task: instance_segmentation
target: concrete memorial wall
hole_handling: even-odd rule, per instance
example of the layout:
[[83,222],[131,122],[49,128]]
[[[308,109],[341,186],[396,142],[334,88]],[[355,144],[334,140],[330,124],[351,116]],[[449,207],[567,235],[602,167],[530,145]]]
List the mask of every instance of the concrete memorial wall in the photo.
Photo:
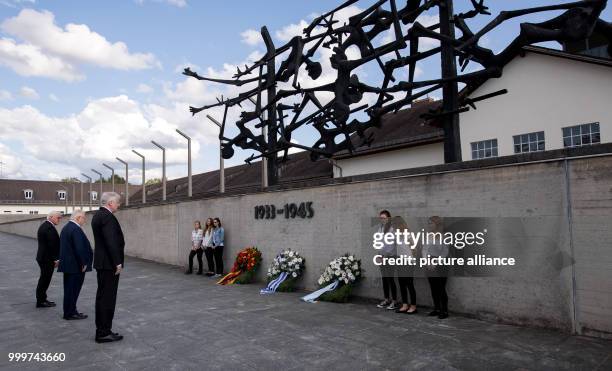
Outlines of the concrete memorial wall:
[[[183,267],[187,262],[193,220],[220,217],[226,232],[225,269],[229,271],[238,250],[255,245],[263,252],[263,261],[254,290],[264,286],[266,268],[280,250],[288,248],[299,251],[306,260],[306,271],[298,286],[308,290],[316,289],[316,280],[330,260],[347,252],[355,253],[363,260],[364,278],[353,291],[355,295],[379,299],[382,295],[379,268],[372,263],[372,244],[373,220],[383,208],[407,218],[438,216],[444,217],[515,218],[522,221],[522,237],[513,251],[522,250],[519,267],[513,274],[494,277],[450,277],[448,284],[450,310],[484,319],[559,329],[563,331],[608,337],[612,334],[612,192],[612,155],[548,161],[418,175],[410,175],[278,191],[223,197],[124,209],[116,214],[123,227],[127,243],[126,253],[131,256]],[[34,237],[40,220],[0,224],[0,231]],[[285,217],[284,204],[299,204],[311,202],[313,217]],[[432,305],[426,279],[418,278],[416,282],[418,305]],[[276,205],[277,216],[273,219],[256,219],[255,206]],[[548,251],[537,241],[552,241],[556,251]],[[129,264],[124,274],[129,274]]]

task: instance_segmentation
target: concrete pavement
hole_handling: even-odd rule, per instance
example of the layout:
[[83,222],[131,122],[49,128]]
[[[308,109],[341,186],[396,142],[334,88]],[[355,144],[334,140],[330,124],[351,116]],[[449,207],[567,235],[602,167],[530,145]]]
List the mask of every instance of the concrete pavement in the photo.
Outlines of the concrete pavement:
[[[564,369],[612,370],[612,341],[574,336],[552,331],[496,324],[455,316],[443,321],[426,317],[426,307],[416,316],[398,315],[364,303],[338,304],[324,303],[310,304],[299,302],[300,293],[282,293],[268,296],[258,295],[262,284],[220,287],[211,279],[197,275],[186,276],[176,267],[129,258],[120,281],[114,330],[126,336],[122,342],[98,345],[94,341],[94,323],[95,273],[87,274],[77,308],[90,317],[81,321],[61,320],[62,276],[55,273],[48,295],[59,304],[56,308],[35,309],[34,293],[39,270],[35,262],[36,240],[0,233],[0,368],[4,369],[175,370],[265,370],[278,369],[305,370],[316,369],[361,370],[396,369],[494,369],[498,370],[539,369],[559,370]],[[65,362],[8,362],[8,352],[65,352]]]

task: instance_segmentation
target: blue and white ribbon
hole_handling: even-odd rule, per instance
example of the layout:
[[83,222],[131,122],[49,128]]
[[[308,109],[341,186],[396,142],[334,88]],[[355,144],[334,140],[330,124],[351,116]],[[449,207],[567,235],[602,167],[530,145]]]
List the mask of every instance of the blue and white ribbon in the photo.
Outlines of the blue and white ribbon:
[[335,290],[339,284],[339,283],[338,279],[327,286],[320,289],[305,296],[300,299],[304,301],[311,303],[315,303],[317,298],[318,298],[323,294],[327,292]]
[[288,276],[288,272],[281,272],[279,276],[275,279],[269,282],[268,286],[265,288],[260,290],[260,294],[274,294],[282,282],[284,282]]

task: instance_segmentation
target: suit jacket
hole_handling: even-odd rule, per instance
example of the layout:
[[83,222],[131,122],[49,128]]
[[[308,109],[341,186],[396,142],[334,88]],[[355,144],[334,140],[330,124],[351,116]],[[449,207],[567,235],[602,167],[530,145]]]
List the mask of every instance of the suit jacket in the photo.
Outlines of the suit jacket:
[[73,222],[68,222],[61,231],[60,238],[60,260],[58,268],[58,272],[71,273],[82,273],[82,266],[86,266],[86,271],[92,271],[93,253],[89,240],[80,226]]
[[125,242],[121,227],[115,216],[107,209],[102,207],[93,216],[91,224],[93,232],[95,245],[94,260],[94,268],[98,270],[115,270],[117,265],[121,264],[123,267],[124,261],[124,250]]
[[59,259],[60,241],[57,230],[53,224],[46,220],[40,226],[37,232],[38,248],[36,260],[41,263],[45,263],[52,262]]

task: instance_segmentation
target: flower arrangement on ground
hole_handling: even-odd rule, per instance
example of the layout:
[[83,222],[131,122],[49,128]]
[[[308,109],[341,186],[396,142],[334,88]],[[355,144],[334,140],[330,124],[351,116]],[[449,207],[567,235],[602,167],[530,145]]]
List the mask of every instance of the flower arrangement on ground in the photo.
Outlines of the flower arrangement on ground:
[[278,278],[282,273],[286,273],[286,278],[280,283],[276,289],[276,291],[283,292],[291,292],[295,290],[295,284],[304,271],[305,265],[305,259],[297,252],[290,249],[286,249],[277,255],[268,269],[267,273],[268,283]]
[[323,301],[338,302],[348,302],[354,284],[362,277],[361,260],[348,253],[331,261],[321,275],[317,282],[321,288],[333,283],[334,281],[338,281],[338,285],[336,289],[326,292],[318,298]]
[[236,283],[239,284],[247,284],[252,282],[262,259],[262,253],[255,247],[247,247],[239,252],[236,257],[234,264],[230,273],[223,277],[218,283],[223,285]]

